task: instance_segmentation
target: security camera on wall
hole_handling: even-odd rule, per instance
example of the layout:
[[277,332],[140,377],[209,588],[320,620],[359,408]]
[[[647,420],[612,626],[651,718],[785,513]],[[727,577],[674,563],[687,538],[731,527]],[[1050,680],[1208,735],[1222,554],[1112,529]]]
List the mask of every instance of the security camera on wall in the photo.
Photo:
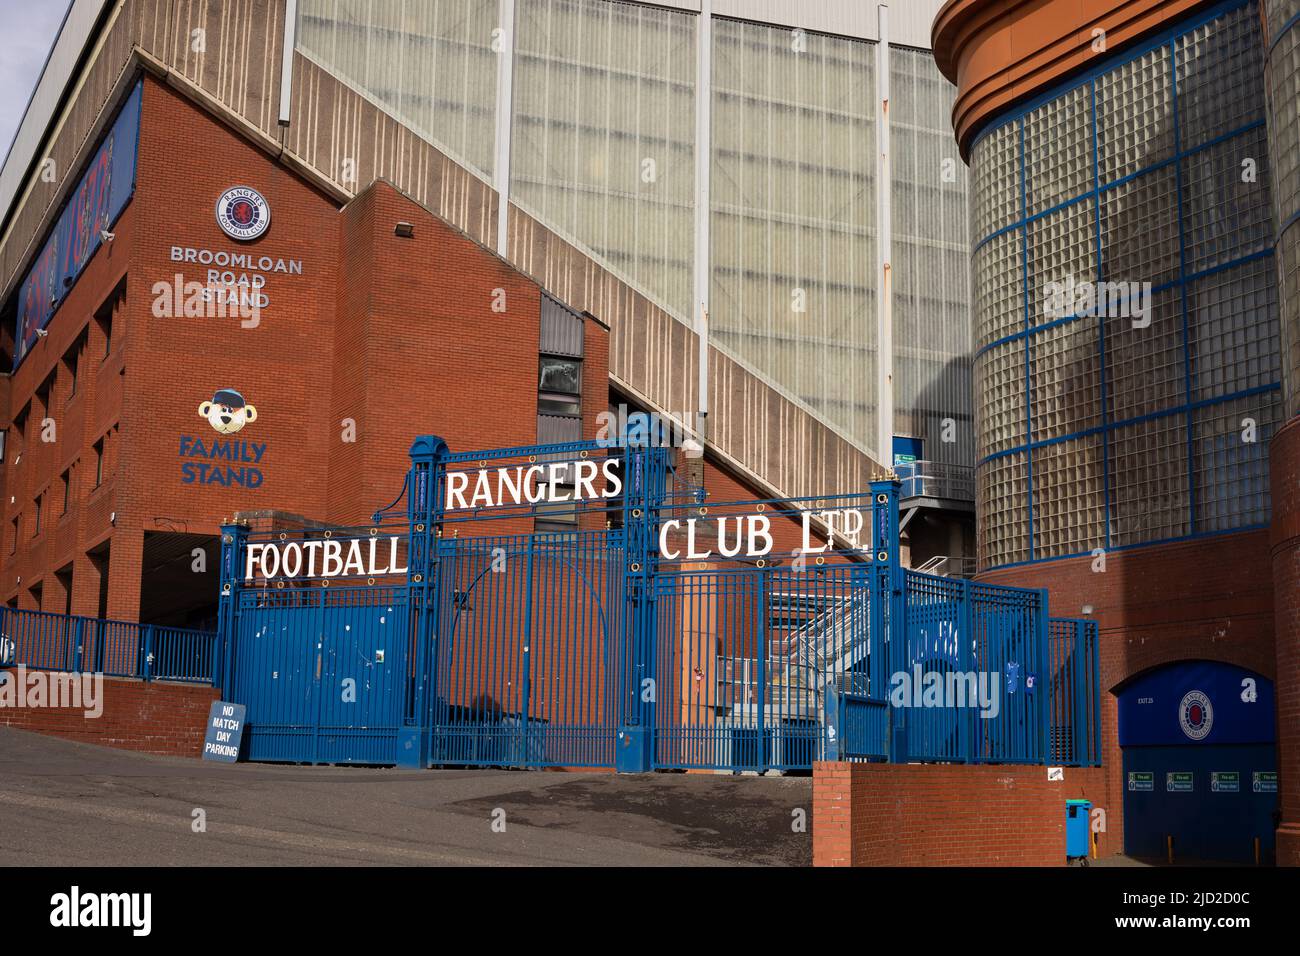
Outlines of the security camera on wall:
[[48,336],[48,330],[44,329],[38,329],[34,331],[38,337],[43,338]]
[[115,234],[107,229],[101,229],[100,236],[101,240],[106,243],[111,243],[115,238]]

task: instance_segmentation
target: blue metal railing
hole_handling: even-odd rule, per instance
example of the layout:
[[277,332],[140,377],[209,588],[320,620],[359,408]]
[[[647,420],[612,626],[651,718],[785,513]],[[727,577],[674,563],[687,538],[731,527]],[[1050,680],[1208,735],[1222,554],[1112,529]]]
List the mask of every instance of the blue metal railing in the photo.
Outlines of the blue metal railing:
[[1049,675],[1050,739],[1049,744],[1051,763],[1063,765],[1093,766],[1101,763],[1100,736],[1100,705],[1099,630],[1095,620],[1049,619]]
[[900,481],[900,498],[905,500],[920,497],[961,501],[974,501],[975,493],[974,469],[969,466],[922,460],[896,464],[895,469]]
[[0,608],[0,635],[7,639],[12,658],[6,664],[42,670],[101,673],[108,676],[217,685],[220,678],[220,657],[217,633],[23,609]]
[[[849,759],[882,759],[880,738],[884,720],[892,721],[897,747],[892,759],[968,763],[1024,763],[1087,766],[1100,764],[1100,689],[1097,624],[1092,621],[1048,618],[1046,592],[946,578],[908,570],[904,576],[905,621],[900,629],[889,628],[887,708],[880,692],[869,697],[856,687],[845,687],[835,700],[838,752]],[[897,752],[898,740],[905,741],[905,752]]]

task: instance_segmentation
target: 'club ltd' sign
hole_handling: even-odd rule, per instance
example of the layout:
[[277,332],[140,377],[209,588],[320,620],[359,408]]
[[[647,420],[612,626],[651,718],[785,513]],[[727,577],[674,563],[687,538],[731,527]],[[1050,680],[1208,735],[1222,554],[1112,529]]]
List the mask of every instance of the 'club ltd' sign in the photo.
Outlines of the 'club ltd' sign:
[[[443,485],[443,507],[447,514],[564,504],[596,503],[619,497],[624,489],[620,458],[610,456],[600,461],[564,461],[447,472]],[[310,540],[247,543],[243,562],[245,579],[374,578],[406,574],[404,535],[372,536],[366,538],[326,537]],[[775,544],[770,515],[760,513],[707,518],[663,518],[657,531],[660,556],[666,560],[704,560],[715,556],[761,558],[771,553]],[[864,512],[855,508],[790,511],[801,523],[801,553],[812,555],[845,548],[857,550],[865,521]],[[813,530],[813,519],[817,518],[829,533]]]

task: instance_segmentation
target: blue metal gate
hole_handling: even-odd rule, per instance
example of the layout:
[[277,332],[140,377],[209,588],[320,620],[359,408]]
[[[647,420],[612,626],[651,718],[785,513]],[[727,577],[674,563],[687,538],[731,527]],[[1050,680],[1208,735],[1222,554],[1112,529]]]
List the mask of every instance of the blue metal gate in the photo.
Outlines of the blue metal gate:
[[612,767],[615,720],[609,686],[622,619],[618,588],[623,570],[618,531],[580,531],[573,534],[547,533],[444,539],[438,544],[438,617],[429,752],[433,764]]
[[411,631],[405,587],[328,587],[243,589],[238,593],[230,699],[247,704],[246,748],[250,760],[326,763],[394,764]]
[[[367,528],[223,528],[222,629],[225,640],[224,694],[246,706],[249,759],[294,762],[650,769],[807,770],[819,758],[1095,763],[1095,683],[1077,679],[1096,667],[1095,625],[1062,622],[1078,646],[1049,658],[1045,594],[906,572],[898,561],[897,481],[878,481],[859,493],[813,499],[714,501],[673,471],[669,449],[582,442],[453,454],[439,438],[416,440],[404,488]],[[1002,695],[996,717],[943,707],[914,709],[891,698],[901,674],[915,671],[1022,673],[1032,686],[1039,673],[1056,688],[1068,663],[1072,693]],[[802,547],[774,546],[796,535]]]

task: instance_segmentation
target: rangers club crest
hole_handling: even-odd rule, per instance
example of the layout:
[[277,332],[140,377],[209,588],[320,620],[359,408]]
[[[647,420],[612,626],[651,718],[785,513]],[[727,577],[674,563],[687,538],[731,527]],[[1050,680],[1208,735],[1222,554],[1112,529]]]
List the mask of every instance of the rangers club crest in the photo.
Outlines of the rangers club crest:
[[1186,693],[1181,700],[1178,713],[1181,729],[1188,738],[1197,741],[1203,740],[1210,733],[1213,723],[1213,708],[1207,695],[1198,690],[1193,690]]
[[223,231],[233,238],[243,241],[255,239],[266,231],[270,222],[270,208],[264,197],[257,191],[249,187],[238,186],[225,190],[216,203],[216,218]]

